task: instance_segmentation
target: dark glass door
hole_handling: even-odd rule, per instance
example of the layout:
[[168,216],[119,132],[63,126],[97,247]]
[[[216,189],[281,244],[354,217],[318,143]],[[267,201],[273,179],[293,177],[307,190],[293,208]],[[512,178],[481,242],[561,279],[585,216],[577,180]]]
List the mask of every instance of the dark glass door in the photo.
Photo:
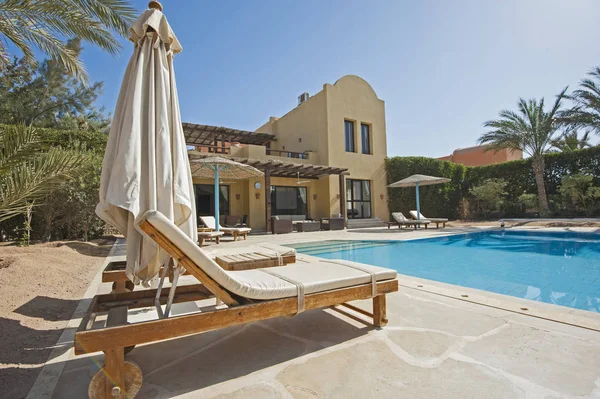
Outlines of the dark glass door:
[[[195,184],[196,212],[198,216],[214,216],[214,185],[210,184]],[[219,205],[220,215],[229,215],[229,186],[225,185],[219,185],[220,192],[219,195],[220,200]]]
[[307,187],[277,186],[271,186],[271,202],[272,210],[271,214],[274,216],[293,215],[302,215],[308,218],[307,205]]
[[347,217],[353,219],[372,218],[370,181],[366,180],[346,179],[347,211]]

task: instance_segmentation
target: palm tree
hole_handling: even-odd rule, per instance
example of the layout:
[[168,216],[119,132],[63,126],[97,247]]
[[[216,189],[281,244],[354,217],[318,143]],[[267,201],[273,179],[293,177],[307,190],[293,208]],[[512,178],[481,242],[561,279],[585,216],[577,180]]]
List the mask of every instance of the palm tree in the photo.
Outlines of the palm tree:
[[85,82],[87,75],[83,64],[75,52],[67,47],[65,39],[78,38],[87,41],[112,54],[116,54],[121,48],[116,35],[126,35],[130,24],[134,19],[136,12],[129,4],[128,0],[5,0],[0,3],[0,71],[11,59],[5,44],[9,42],[22,52],[25,58],[31,62],[35,62],[34,47],[61,63],[71,75]]
[[572,100],[575,104],[573,108],[562,111],[559,116],[562,123],[573,128],[586,128],[600,135],[600,66],[596,66],[589,74],[590,78],[584,79],[580,82],[580,88],[567,98]]
[[539,102],[535,99],[526,100],[521,98],[517,102],[518,112],[503,110],[499,113],[500,119],[485,122],[484,126],[494,130],[484,133],[478,140],[480,144],[488,144],[492,150],[508,149],[520,150],[531,157],[533,170],[537,186],[540,212],[544,216],[548,214],[548,201],[545,188],[544,175],[545,164],[543,155],[548,152],[558,128],[557,114],[560,110],[561,102],[565,97],[566,87],[558,96],[553,106],[549,112],[545,111],[543,97]]
[[590,140],[590,133],[588,130],[580,139],[577,129],[573,128],[566,129],[567,130],[551,143],[554,149],[560,152],[570,152],[581,149],[592,147]]
[[87,156],[81,152],[69,151],[56,147],[52,147],[42,139],[37,130],[33,126],[18,125],[0,126],[0,222],[27,212],[33,204],[40,205],[44,197],[65,181],[77,176],[85,169]]

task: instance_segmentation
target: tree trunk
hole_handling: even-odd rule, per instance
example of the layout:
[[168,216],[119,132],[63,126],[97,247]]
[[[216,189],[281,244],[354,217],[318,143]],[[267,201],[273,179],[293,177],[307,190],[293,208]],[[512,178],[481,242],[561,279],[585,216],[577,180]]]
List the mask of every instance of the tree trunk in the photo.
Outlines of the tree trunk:
[[546,192],[544,178],[544,174],[545,164],[543,156],[534,156],[532,160],[532,164],[536,182],[538,191],[539,209],[541,217],[546,217],[549,215],[549,211],[548,200]]

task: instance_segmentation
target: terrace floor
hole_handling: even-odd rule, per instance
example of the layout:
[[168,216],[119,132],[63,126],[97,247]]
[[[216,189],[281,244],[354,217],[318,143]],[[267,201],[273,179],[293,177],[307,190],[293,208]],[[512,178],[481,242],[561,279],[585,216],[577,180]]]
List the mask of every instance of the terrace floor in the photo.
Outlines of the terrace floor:
[[[388,296],[388,326],[378,329],[331,310],[310,311],[292,318],[280,318],[137,347],[126,358],[141,366],[144,376],[141,398],[199,397],[206,398],[435,398],[600,398],[600,331],[600,319],[590,312],[590,317],[581,319],[584,328],[531,316],[508,309],[519,304],[508,297],[490,294],[490,301],[503,301],[506,306],[484,305],[454,298],[450,290],[454,287],[422,280],[420,285],[435,286],[439,291],[418,289],[411,278],[400,277],[400,291]],[[86,397],[87,384],[102,362],[100,354],[74,357],[70,348],[74,331],[91,295],[109,290],[108,284],[100,284],[98,274],[44,369],[30,393],[29,397]],[[276,236],[250,236],[247,241],[220,244],[241,246],[260,241],[285,243],[339,239],[401,239],[461,232],[466,229],[407,231],[379,229],[360,231],[298,233]],[[558,306],[543,305],[540,312],[563,312],[558,318],[570,313]],[[460,287],[460,292],[476,297],[490,293]],[[123,246],[115,246],[112,258],[122,257]],[[181,304],[174,312],[187,312],[186,304]],[[152,310],[135,317],[151,317]],[[368,310],[370,301],[358,304]]]

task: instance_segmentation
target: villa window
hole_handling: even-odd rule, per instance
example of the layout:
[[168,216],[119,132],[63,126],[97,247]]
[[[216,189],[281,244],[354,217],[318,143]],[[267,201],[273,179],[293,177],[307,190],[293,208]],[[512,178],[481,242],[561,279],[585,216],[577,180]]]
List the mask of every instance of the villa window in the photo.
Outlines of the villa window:
[[271,193],[272,215],[276,216],[289,215],[300,215],[307,216],[307,187],[283,186],[271,186]]
[[365,154],[372,154],[371,149],[371,134],[370,125],[362,123],[361,126],[361,137],[362,153]]
[[370,181],[366,180],[348,179],[346,181],[346,189],[347,193],[346,195],[347,205],[346,203],[347,217],[350,219],[372,218],[371,197],[371,192]]
[[356,152],[355,139],[355,135],[354,131],[355,129],[355,125],[353,121],[346,120],[344,121],[345,129],[345,151],[348,152]]

